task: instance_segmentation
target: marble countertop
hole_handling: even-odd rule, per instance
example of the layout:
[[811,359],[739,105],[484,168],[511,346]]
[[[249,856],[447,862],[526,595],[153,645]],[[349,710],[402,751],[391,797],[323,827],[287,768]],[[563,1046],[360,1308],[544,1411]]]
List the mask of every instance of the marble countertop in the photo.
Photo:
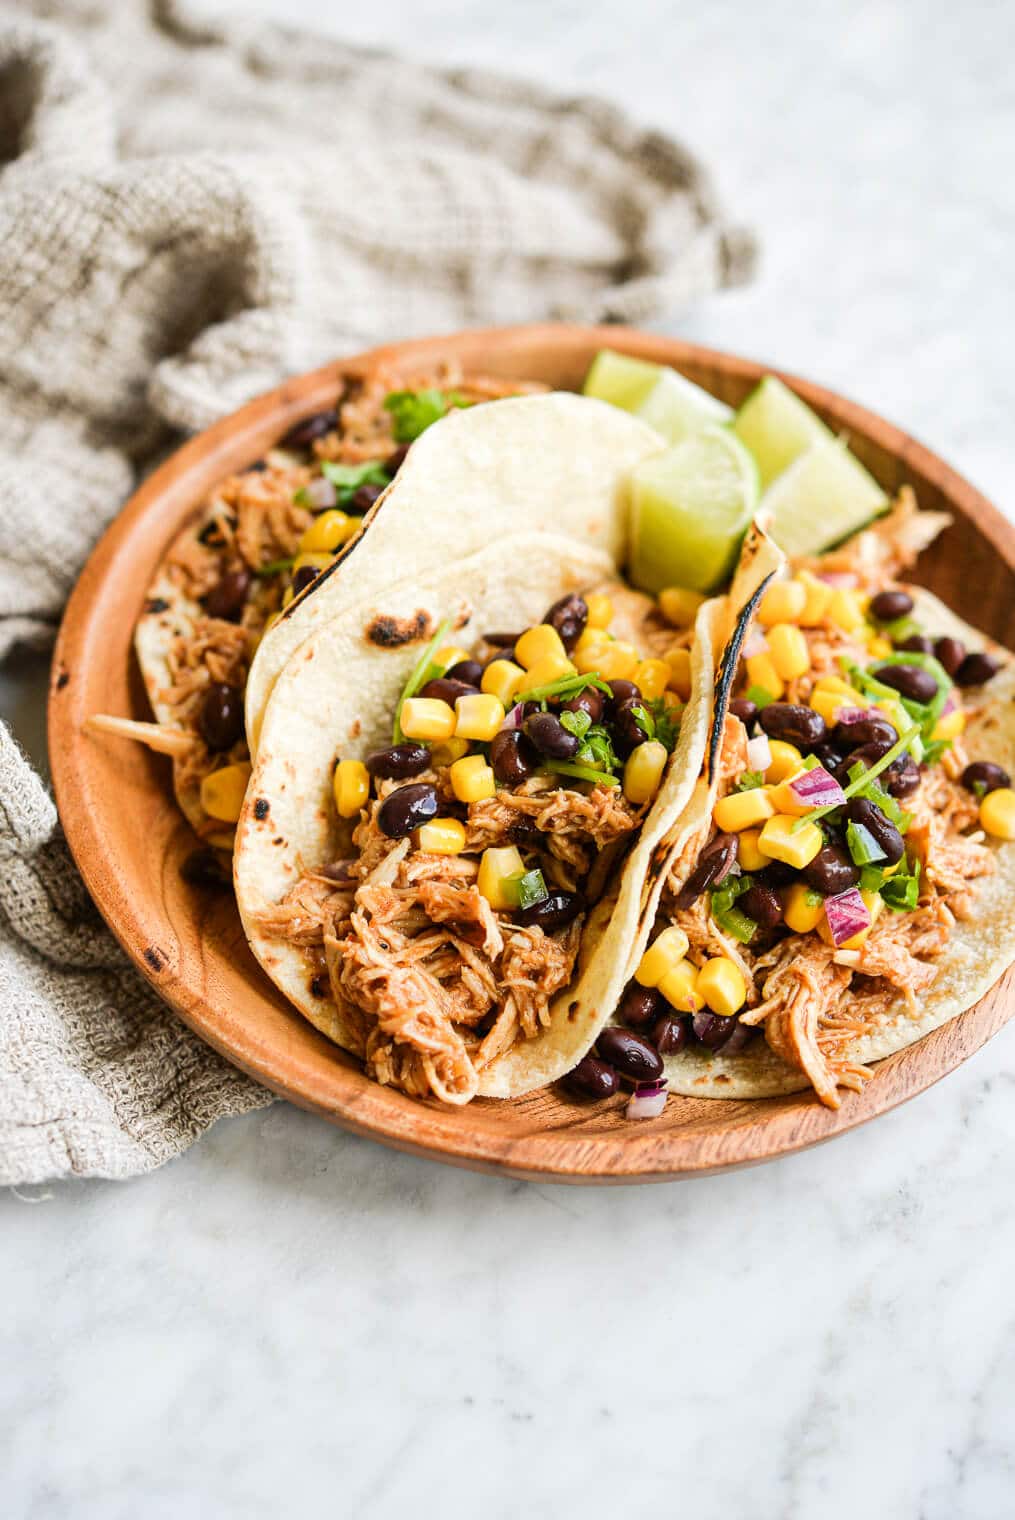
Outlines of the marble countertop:
[[[573,1189],[479,1177],[387,1152],[283,1105],[220,1125],[184,1158],[143,1181],[46,1187],[0,1197],[0,1512],[11,1520],[138,1520],[329,1513],[345,1520],[386,1520],[407,1510],[457,1517],[723,1516],[992,1520],[1015,1509],[1015,1315],[1009,1299],[1015,1250],[1015,1029],[1010,1028],[928,1095],[829,1146],[752,1171],[654,1188]],[[608,91],[679,134],[715,165],[725,201],[764,239],[758,282],[675,317],[666,330],[772,361],[848,393],[924,438],[1005,508],[1013,502],[1010,277],[1015,228],[1010,6],[978,0],[959,8],[884,0],[755,6],[736,0],[678,8],[659,0],[603,0],[527,0],[465,8],[451,0],[392,0],[382,9],[309,0],[260,0],[259,8],[356,38],[540,76],[566,89]],[[34,753],[41,749],[40,667],[25,661],[3,681],[3,708]]]

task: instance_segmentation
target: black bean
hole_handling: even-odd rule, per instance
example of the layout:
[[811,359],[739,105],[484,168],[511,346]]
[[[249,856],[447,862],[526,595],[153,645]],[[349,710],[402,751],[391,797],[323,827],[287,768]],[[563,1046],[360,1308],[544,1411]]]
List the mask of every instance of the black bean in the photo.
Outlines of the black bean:
[[383,465],[384,471],[392,478],[397,474],[409,451],[410,445],[406,443],[399,446],[388,456]]
[[651,1081],[660,1076],[663,1070],[662,1061],[656,1049],[646,1040],[630,1031],[614,1026],[608,1026],[600,1033],[597,1043],[598,1054],[623,1074],[639,1082]]
[[501,647],[508,646],[513,647],[520,636],[518,633],[495,632],[493,633],[488,633],[484,636],[486,642],[492,645]]
[[813,746],[810,753],[826,771],[833,773],[843,758],[843,752],[835,747],[829,742]]
[[647,735],[638,719],[644,710],[641,697],[615,704],[610,721],[611,731],[617,753],[623,757],[646,740]]
[[836,768],[833,774],[843,788],[850,783],[851,778],[849,773],[853,766],[859,763],[869,769],[893,747],[889,742],[881,740],[859,747],[846,756]]
[[458,662],[444,672],[445,679],[460,681],[471,687],[479,689],[484,667],[477,661],[470,659],[465,659]]
[[441,700],[453,708],[458,697],[476,694],[477,688],[459,680],[453,680],[446,677],[438,677],[427,682],[420,690],[418,694],[421,698]]
[[630,1028],[643,1029],[654,1023],[660,1016],[666,1004],[662,996],[656,989],[643,987],[631,980],[624,992],[617,1009],[617,1019]]
[[356,873],[357,862],[353,860],[338,860],[314,868],[314,874],[341,885],[348,885],[358,880]]
[[290,428],[280,441],[280,448],[294,450],[308,447],[317,439],[326,435],[337,427],[338,421],[336,409],[329,409],[305,418]]
[[372,776],[390,779],[404,779],[419,774],[431,765],[431,754],[426,746],[412,742],[407,742],[371,753],[364,762],[367,770]]
[[209,617],[232,622],[238,622],[245,607],[252,580],[250,572],[245,566],[226,573],[202,600],[202,606]]
[[642,701],[641,691],[634,682],[618,678],[606,682],[613,694],[606,704],[611,712],[621,705],[632,700]]
[[826,725],[820,713],[809,707],[784,703],[771,703],[760,710],[759,719],[762,728],[770,737],[793,744],[804,752],[826,739]]
[[490,746],[490,760],[496,779],[504,785],[518,786],[532,775],[538,764],[538,758],[530,745],[520,731],[504,730],[495,735]]
[[869,799],[857,796],[849,800],[847,807],[847,816],[853,823],[866,828],[884,852],[886,863],[891,865],[901,860],[906,848],[902,835],[889,818]]
[[962,662],[954,678],[958,685],[964,687],[980,685],[991,679],[1000,668],[1000,661],[986,652],[979,651],[968,654]]
[[893,643],[900,654],[921,655],[933,655],[934,649],[933,642],[924,634],[909,634],[908,638],[894,638]]
[[759,709],[753,701],[745,698],[739,698],[730,702],[729,709],[730,713],[741,721],[745,726],[750,727],[757,718]]
[[564,1079],[565,1085],[581,1096],[596,1100],[606,1099],[614,1095],[619,1087],[619,1078],[617,1072],[605,1062],[590,1054],[585,1057]]
[[907,752],[899,756],[877,779],[879,785],[895,798],[901,798],[912,794],[920,784],[920,770],[912,755]]
[[860,874],[844,845],[836,840],[825,844],[802,870],[802,878],[809,887],[827,896],[834,896],[856,885]]
[[210,751],[220,753],[231,749],[242,736],[244,729],[243,699],[241,689],[224,683],[213,683],[207,690],[202,700],[197,720],[201,735]]
[[486,657],[484,664],[484,668],[489,666],[498,661],[508,661],[515,662],[515,650],[513,646],[496,648],[492,654]]
[[345,509],[354,515],[362,515],[369,511],[385,489],[383,485],[373,484],[363,484],[351,495]]
[[958,639],[948,636],[937,638],[934,644],[933,651],[939,662],[943,667],[948,675],[954,679],[966,656],[966,650],[964,644]]
[[886,742],[889,749],[898,739],[897,730],[888,719],[871,712],[864,718],[852,723],[837,723],[831,733],[831,743],[844,753],[872,743]]
[[913,609],[914,604],[911,596],[903,590],[886,590],[876,594],[870,601],[870,610],[876,620],[887,623],[908,615]]
[[565,729],[556,715],[549,712],[538,712],[526,718],[523,726],[525,735],[540,753],[550,758],[565,761],[572,760],[580,747],[579,739]]
[[562,711],[581,712],[587,714],[593,724],[598,724],[603,717],[604,705],[604,698],[602,693],[594,687],[588,687],[562,704]]
[[920,703],[930,703],[938,692],[938,684],[932,674],[918,666],[901,664],[879,666],[873,673],[875,679],[899,692],[904,697]]
[[181,864],[180,873],[183,879],[192,885],[211,888],[218,890],[228,890],[232,888],[232,875],[226,855],[208,846],[191,852]]
[[561,598],[552,605],[544,617],[544,621],[556,630],[566,650],[571,650],[586,627],[588,616],[588,608],[584,598],[573,592]]
[[736,861],[737,850],[736,836],[728,833],[718,833],[703,851],[676,899],[676,906],[680,909],[690,907],[707,888],[722,883]]
[[736,1017],[726,1017],[704,1010],[693,1016],[693,1031],[697,1040],[711,1050],[716,1050],[728,1040],[737,1022]]
[[771,861],[761,872],[756,874],[756,878],[768,886],[781,887],[793,884],[797,879],[797,872],[795,868],[782,861]]
[[983,795],[996,789],[1010,787],[1011,781],[1008,773],[998,763],[979,761],[968,764],[961,775],[962,784],[971,791]]
[[386,836],[394,838],[405,837],[438,814],[438,796],[435,787],[428,783],[412,783],[392,791],[378,809],[376,816],[378,826]]
[[661,1056],[674,1055],[683,1050],[687,1042],[687,1028],[684,1020],[671,1014],[664,1014],[656,1020],[651,1030],[650,1039]]
[[320,572],[315,566],[305,565],[295,571],[292,581],[292,588],[294,596],[298,595],[310,585],[317,577]]
[[762,928],[772,928],[782,921],[783,915],[782,904],[776,891],[770,886],[760,883],[754,883],[739,900],[738,905],[746,915]]
[[579,893],[555,892],[519,911],[515,915],[516,922],[526,927],[539,927],[548,935],[572,922],[585,908],[585,900]]
[[723,1042],[714,1048],[717,1053],[727,1057],[736,1054],[750,1042],[757,1032],[756,1028],[743,1023],[740,1019],[735,1019],[735,1027]]

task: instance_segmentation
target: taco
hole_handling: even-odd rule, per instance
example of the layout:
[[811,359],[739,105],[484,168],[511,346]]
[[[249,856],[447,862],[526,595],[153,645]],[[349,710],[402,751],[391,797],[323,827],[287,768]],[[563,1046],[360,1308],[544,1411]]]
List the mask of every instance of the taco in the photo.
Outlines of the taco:
[[[905,1047],[975,1004],[1015,957],[1015,793],[1015,657],[957,618],[930,592],[903,579],[916,554],[942,525],[905,491],[891,514],[826,557],[789,563],[756,531],[749,540],[756,576],[704,610],[703,652],[724,650],[714,678],[705,659],[697,665],[702,680],[716,680],[710,711],[696,703],[696,720],[709,727],[704,768],[685,811],[668,829],[643,892],[643,914],[629,951],[627,986],[583,1073],[588,1091],[601,1062],[643,1079],[648,1102],[663,1103],[665,1090],[701,1097],[763,1097],[811,1087],[823,1104],[838,1107],[842,1089],[858,1090],[871,1075],[871,1063]],[[767,563],[774,577],[755,599],[757,559]]]
[[[459,560],[448,545],[445,568],[344,609],[301,645],[275,684],[236,838],[235,887],[247,937],[263,968],[299,1009],[332,1040],[364,1061],[368,1074],[409,1094],[462,1104],[476,1095],[514,1097],[567,1073],[588,1045],[619,993],[650,859],[671,818],[685,808],[701,759],[688,748],[703,732],[709,689],[696,666],[690,630],[678,634],[662,620],[652,600],[620,584],[611,555],[559,535],[519,533]],[[376,641],[377,622],[413,631],[412,641]],[[672,682],[697,693],[686,709]]]

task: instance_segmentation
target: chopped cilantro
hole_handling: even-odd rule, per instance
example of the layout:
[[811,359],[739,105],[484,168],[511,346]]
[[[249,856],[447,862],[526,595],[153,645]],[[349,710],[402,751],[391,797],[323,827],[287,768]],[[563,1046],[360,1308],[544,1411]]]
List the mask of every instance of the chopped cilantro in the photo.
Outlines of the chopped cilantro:
[[258,577],[267,578],[290,571],[294,563],[294,557],[287,557],[274,560],[256,569],[255,573]]
[[506,879],[503,885],[514,900],[515,908],[525,909],[544,899],[549,895],[542,872],[538,868]]
[[749,875],[727,876],[722,884],[711,892],[711,914],[718,926],[742,943],[749,943],[757,928],[757,923],[735,905],[737,899],[747,891],[753,883]]
[[736,791],[741,792],[759,788],[763,785],[763,772],[746,770],[739,777],[736,784]]
[[[337,506],[344,508],[349,506],[356,491],[363,485],[388,485],[389,477],[382,460],[368,461],[359,465],[345,465],[326,460],[321,462],[322,473],[336,488]],[[298,502],[305,493],[301,491],[295,494]]]
[[647,704],[654,724],[654,737],[663,744],[668,753],[672,753],[679,736],[680,726],[680,719],[661,697]]
[[553,697],[568,699],[575,696],[588,687],[594,687],[612,698],[612,691],[605,681],[593,673],[563,676],[540,687],[523,692],[520,700],[541,702]]
[[586,712],[580,710],[576,711],[566,711],[559,713],[559,719],[565,730],[581,740],[592,725],[591,716]]
[[912,873],[907,875],[896,874],[885,879],[880,888],[881,896],[888,906],[898,912],[911,911],[916,908],[919,899],[920,861],[914,859]]
[[855,864],[862,867],[886,859],[886,854],[869,829],[864,825],[849,821],[847,824],[846,835],[849,852]]
[[751,685],[746,692],[746,699],[751,702],[760,710],[776,701],[775,695],[759,685]]
[[431,425],[446,415],[449,409],[466,407],[471,404],[458,392],[453,390],[444,392],[437,389],[425,389],[418,391],[405,390],[389,393],[382,405],[392,415],[394,438],[399,443],[408,443],[414,441]]
[[585,765],[590,765],[602,771],[612,772],[620,769],[620,762],[614,749],[611,737],[607,729],[600,725],[594,725],[587,730],[576,756],[578,762]]
[[859,886],[862,891],[875,892],[879,891],[886,878],[884,871],[881,867],[874,865],[867,865],[861,868]]
[[616,787],[620,785],[619,779],[611,773],[578,763],[552,760],[543,760],[543,769],[552,773],[559,774],[594,783]]
[[982,801],[983,797],[987,794],[987,783],[981,780],[976,780],[973,784],[973,791],[978,801]]

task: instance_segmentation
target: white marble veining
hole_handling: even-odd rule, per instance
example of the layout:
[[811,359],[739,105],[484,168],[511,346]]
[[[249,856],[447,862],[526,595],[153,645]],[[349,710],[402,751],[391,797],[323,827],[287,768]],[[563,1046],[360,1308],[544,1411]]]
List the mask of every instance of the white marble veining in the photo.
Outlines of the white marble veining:
[[[750,1172],[655,1188],[605,1190],[519,1184],[442,1169],[343,1135],[285,1105],[222,1125],[181,1161],[135,1184],[62,1186],[0,1197],[0,1511],[9,1520],[145,1520],[321,1514],[372,1520],[413,1513],[502,1520],[653,1514],[793,1520],[994,1520],[1015,1510],[1015,1220],[1015,1033],[1010,1029],[927,1096],[830,1146]],[[515,0],[509,5],[393,0],[383,7],[261,0],[259,8],[356,38],[538,75],[568,90],[607,90],[683,136],[716,166],[724,197],[765,239],[763,272],[753,288],[704,302],[670,327],[701,341],[771,359],[857,397],[925,438],[1004,506],[1013,500],[1010,273],[1015,231],[1013,13],[1009,3],[875,0],[676,5],[659,0]],[[37,667],[6,679],[3,705],[36,751],[41,745]]]

